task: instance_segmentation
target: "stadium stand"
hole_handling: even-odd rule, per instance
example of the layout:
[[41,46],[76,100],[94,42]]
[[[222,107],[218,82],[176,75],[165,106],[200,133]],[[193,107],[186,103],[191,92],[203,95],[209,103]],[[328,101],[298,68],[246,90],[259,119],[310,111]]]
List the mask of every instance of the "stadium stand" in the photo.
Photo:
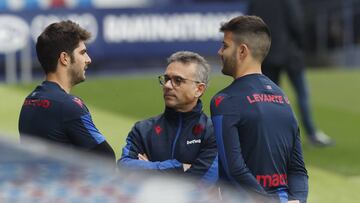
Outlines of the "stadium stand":
[[158,174],[146,172],[136,172],[124,170],[116,170],[113,163],[95,156],[83,153],[39,140],[31,139],[18,143],[4,139],[0,134],[0,202],[107,202],[140,203],[144,202],[153,203],[192,203],[196,202],[203,203],[234,203],[240,201],[246,203],[254,202],[252,197],[247,196],[245,199],[238,194],[229,189],[223,194],[225,198],[221,202],[219,198],[217,188],[207,187],[194,182],[190,179],[175,177],[168,174]]

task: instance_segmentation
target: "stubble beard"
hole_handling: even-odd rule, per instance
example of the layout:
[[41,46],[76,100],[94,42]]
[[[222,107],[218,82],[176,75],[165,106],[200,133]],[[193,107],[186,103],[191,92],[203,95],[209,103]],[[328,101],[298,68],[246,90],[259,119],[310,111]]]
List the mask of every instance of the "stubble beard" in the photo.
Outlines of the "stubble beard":
[[231,56],[231,57],[226,58],[222,57],[222,61],[223,65],[222,72],[224,75],[233,76],[234,72],[234,70],[236,67],[236,59],[235,54],[234,52]]
[[79,70],[77,73],[73,67],[70,69],[69,76],[71,79],[71,85],[74,86],[84,81],[85,81],[85,76],[84,74],[85,68],[80,72]]

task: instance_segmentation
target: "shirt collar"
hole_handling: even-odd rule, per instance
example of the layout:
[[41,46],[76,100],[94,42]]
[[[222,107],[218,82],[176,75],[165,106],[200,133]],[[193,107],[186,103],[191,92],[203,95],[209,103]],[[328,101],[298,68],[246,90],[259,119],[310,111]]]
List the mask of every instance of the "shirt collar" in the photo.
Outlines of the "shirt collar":
[[179,112],[175,110],[172,108],[166,107],[164,113],[166,118],[178,120],[177,119],[180,117],[184,119],[187,119],[200,114],[202,113],[202,103],[200,99],[199,99],[196,105],[191,111],[187,112]]

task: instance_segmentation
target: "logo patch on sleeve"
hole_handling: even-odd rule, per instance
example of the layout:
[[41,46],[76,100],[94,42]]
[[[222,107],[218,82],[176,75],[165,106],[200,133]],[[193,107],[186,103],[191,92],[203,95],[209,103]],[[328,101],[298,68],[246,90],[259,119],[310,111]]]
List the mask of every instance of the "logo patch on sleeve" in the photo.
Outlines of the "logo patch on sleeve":
[[215,106],[218,107],[224,98],[224,96],[220,95],[216,97],[215,100]]
[[83,107],[83,103],[81,99],[74,97],[72,100],[78,105],[82,108]]

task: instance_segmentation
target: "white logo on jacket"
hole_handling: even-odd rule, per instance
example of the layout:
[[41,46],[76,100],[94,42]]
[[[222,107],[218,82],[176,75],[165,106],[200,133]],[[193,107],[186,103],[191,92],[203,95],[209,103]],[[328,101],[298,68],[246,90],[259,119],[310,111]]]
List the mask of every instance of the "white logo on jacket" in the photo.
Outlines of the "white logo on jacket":
[[195,140],[187,141],[187,145],[194,144],[200,144],[201,143],[201,139],[193,139]]

